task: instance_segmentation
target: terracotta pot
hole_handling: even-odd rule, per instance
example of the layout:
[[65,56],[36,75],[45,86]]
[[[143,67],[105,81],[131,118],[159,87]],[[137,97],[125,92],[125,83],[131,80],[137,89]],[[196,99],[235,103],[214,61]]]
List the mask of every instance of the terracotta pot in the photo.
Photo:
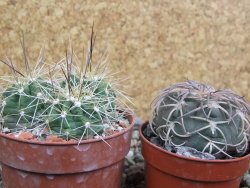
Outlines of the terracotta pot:
[[5,188],[81,188],[116,188],[120,187],[124,159],[129,150],[132,130],[134,123],[134,118],[131,114],[127,116],[131,126],[120,132],[105,138],[106,143],[100,139],[94,139],[81,142],[79,146],[75,143],[70,143],[66,142],[60,143],[47,143],[36,141],[20,140],[4,134],[0,134],[0,160],[2,164],[2,172],[3,184]]
[[242,175],[248,170],[248,166],[250,161],[250,154],[236,159],[222,160],[205,160],[183,157],[167,151],[153,144],[146,139],[142,133],[148,122],[145,122],[140,128],[140,134],[142,142],[142,153],[145,160],[145,169],[146,187],[149,188],[239,188],[240,183]]

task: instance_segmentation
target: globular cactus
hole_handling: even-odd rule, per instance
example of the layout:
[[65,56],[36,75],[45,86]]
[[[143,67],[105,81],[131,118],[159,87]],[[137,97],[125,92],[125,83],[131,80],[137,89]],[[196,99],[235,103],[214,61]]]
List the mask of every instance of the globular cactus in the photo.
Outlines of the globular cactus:
[[235,94],[229,90],[215,90],[214,88],[204,84],[193,81],[188,81],[181,83],[177,83],[162,91],[154,101],[152,105],[152,114],[150,120],[150,124],[152,131],[160,137],[167,144],[175,147],[182,146],[190,147],[202,152],[207,152],[213,155],[217,158],[229,158],[241,156],[245,153],[248,148],[249,130],[250,119],[249,121],[250,108],[244,99]]
[[123,106],[119,96],[123,95],[108,79],[109,75],[106,71],[106,65],[101,62],[93,69],[92,64],[93,32],[92,32],[90,44],[89,46],[84,71],[84,65],[78,66],[72,49],[70,55],[67,53],[64,59],[41,74],[40,73],[44,67],[44,63],[39,62],[40,66],[35,66],[40,68],[35,68],[34,72],[30,73],[26,56],[25,55],[26,76],[15,68],[11,62],[1,61],[9,66],[13,74],[13,78],[7,86],[1,93],[1,104],[0,109],[1,125],[1,132],[12,132],[17,133],[21,131],[28,131],[40,138],[52,134],[67,140],[74,139],[79,141],[90,138],[106,136],[106,132],[119,131],[125,127],[123,126],[128,126],[128,122],[125,117],[128,111]]

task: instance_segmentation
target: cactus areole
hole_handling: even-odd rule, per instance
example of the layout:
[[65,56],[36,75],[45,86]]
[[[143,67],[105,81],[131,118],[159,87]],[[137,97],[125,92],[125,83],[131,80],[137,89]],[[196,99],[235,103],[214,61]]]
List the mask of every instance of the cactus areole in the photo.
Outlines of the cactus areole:
[[190,147],[202,152],[206,152],[212,154],[218,159],[239,157],[245,154],[248,148],[250,119],[249,120],[250,108],[243,98],[228,90],[216,90],[212,87],[204,84],[193,81],[186,81],[188,82],[178,83],[173,85],[161,92],[152,103],[152,114],[149,123],[153,132],[161,138],[165,143],[175,147],[182,146]]

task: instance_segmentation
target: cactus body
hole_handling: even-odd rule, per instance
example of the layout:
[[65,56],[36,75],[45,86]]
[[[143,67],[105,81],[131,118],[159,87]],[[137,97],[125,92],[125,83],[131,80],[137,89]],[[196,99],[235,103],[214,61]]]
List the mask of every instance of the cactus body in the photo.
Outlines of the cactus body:
[[27,130],[33,130],[38,128],[38,131],[40,135],[44,133],[45,128],[48,129],[49,133],[57,135],[66,139],[85,139],[102,134],[106,128],[111,127],[119,121],[124,119],[123,114],[119,113],[119,109],[117,105],[117,100],[115,92],[110,83],[96,76],[85,76],[80,79],[80,75],[71,75],[70,79],[51,83],[50,81],[44,79],[38,78],[31,81],[25,81],[20,84],[14,84],[5,90],[2,95],[1,117],[3,122],[3,127],[7,128],[13,132],[17,132],[24,129]]
[[152,130],[163,140],[170,145],[179,146],[188,146],[203,152],[207,152],[219,158],[229,157],[235,157],[243,155],[246,151],[248,147],[249,111],[249,107],[242,98],[236,95],[232,92],[228,90],[216,90],[209,86],[192,81],[182,83],[178,83],[163,91],[156,99],[153,104],[153,111],[150,123]]
[[51,101],[51,109],[49,112],[47,120],[49,127],[52,132],[57,133],[66,137],[76,138],[85,137],[83,138],[93,135],[101,135],[103,132],[107,124],[111,124],[116,122],[122,118],[119,114],[115,103],[116,101],[115,93],[108,83],[101,79],[97,79],[94,77],[84,77],[81,83],[80,82],[79,76],[74,75],[71,76],[70,85],[71,94],[68,93],[68,88],[67,83],[63,82],[58,89],[61,94],[58,100],[57,104],[53,105],[53,101]]

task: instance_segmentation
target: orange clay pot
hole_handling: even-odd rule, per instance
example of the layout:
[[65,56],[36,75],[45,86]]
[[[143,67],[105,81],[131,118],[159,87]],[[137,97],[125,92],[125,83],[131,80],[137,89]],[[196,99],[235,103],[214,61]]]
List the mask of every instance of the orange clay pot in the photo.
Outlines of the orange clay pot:
[[146,139],[142,133],[143,129],[148,125],[148,121],[140,127],[140,133],[142,144],[142,153],[144,157],[145,161],[145,170],[146,188],[239,188],[241,178],[246,171],[247,171],[250,159],[250,154],[239,158],[226,160],[205,160],[183,157],[167,151],[153,144]]
[[134,123],[134,118],[132,115],[128,115],[130,126],[121,132],[105,137],[106,144],[102,139],[95,139],[83,141],[78,146],[76,142],[63,142],[49,143],[37,141],[22,140],[0,133],[0,160],[2,164],[2,175],[4,188],[116,188],[120,187],[124,159],[129,150],[132,130]]

